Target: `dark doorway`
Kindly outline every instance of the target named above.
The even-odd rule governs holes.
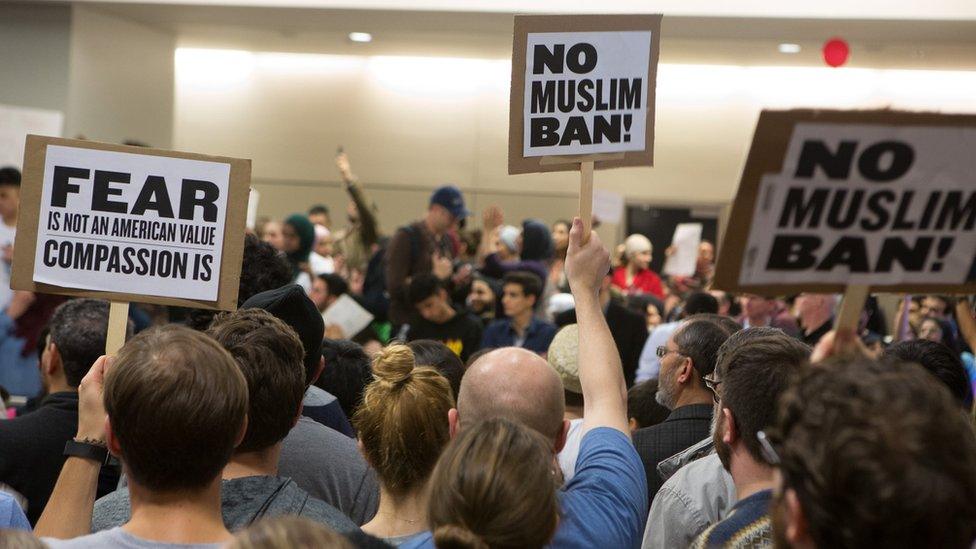
[[[660,273],[664,265],[665,251],[671,242],[676,226],[681,223],[701,223],[703,227],[702,238],[711,242],[716,246],[716,253],[718,252],[717,241],[718,214],[710,214],[695,211],[691,208],[671,207],[657,207],[634,205],[627,205],[626,210],[626,235],[637,233],[642,234],[649,238],[653,245],[651,269]]]

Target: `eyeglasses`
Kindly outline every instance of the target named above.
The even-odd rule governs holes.
[[[760,448],[764,459],[771,465],[775,466],[779,466],[781,462],[780,458],[774,449],[768,437],[764,431],[758,431],[756,434],[758,440],[760,444]]]
[[[656,354],[658,358],[664,358],[667,354],[672,353],[683,354],[678,350],[673,350],[669,349],[665,346],[661,345],[656,348]]]
[[[712,378],[714,377],[703,376],[702,380],[708,390],[712,392],[715,403],[719,403],[720,399],[717,390],[717,386],[723,381]]]

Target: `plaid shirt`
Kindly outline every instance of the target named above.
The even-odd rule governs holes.
[[[644,465],[648,483],[648,502],[651,503],[664,481],[657,472],[658,463],[682,451],[709,436],[713,409],[712,404],[694,404],[680,407],[672,411],[666,420],[660,424],[638,430],[634,433],[633,442]]]

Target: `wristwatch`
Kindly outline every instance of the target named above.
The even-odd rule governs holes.
[[[102,445],[95,444],[85,441],[68,440],[65,445],[63,455],[67,457],[73,456],[93,460],[103,464],[108,463],[109,455],[107,448]]]

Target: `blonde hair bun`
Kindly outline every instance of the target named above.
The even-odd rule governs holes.
[[[381,351],[375,358],[372,365],[372,370],[376,380],[394,385],[400,385],[410,379],[416,365],[413,351],[405,344],[392,344]]]

